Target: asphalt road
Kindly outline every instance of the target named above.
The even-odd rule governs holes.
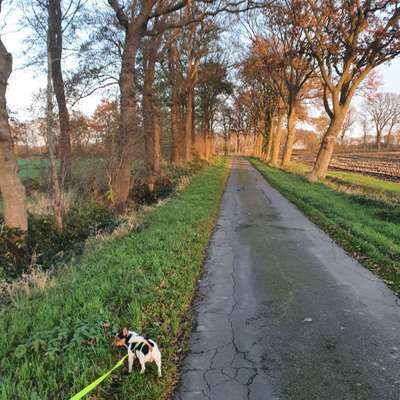
[[[190,339],[190,350],[185,360],[180,384],[176,396],[177,400],[207,399],[220,400],[251,399],[336,400],[349,399],[400,400],[400,302],[381,281],[350,257],[264,180],[258,172],[245,160],[236,160],[225,191],[216,230],[210,243],[197,306],[197,320]]]

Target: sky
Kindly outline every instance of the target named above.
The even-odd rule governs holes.
[[[384,90],[390,92],[395,92],[400,93],[400,59],[396,59],[388,64],[382,66],[378,69],[382,75],[384,84]]]
[[[38,93],[40,89],[45,88],[46,84],[46,77],[44,72],[30,68],[22,68],[27,61],[22,56],[22,51],[27,50],[24,40],[29,34],[29,30],[19,28],[18,20],[21,18],[21,13],[13,7],[12,2],[7,2],[5,7],[0,16],[0,32],[1,38],[7,49],[13,55],[13,71],[10,77],[6,94],[7,100],[7,105],[12,115],[22,119],[29,117],[30,114],[28,110],[31,106],[34,95]],[[81,102],[74,108],[87,114],[91,116],[101,99],[101,95],[97,93]]]
[[[23,118],[29,114],[28,109],[32,104],[32,100],[35,94],[42,88],[46,87],[46,78],[42,71],[35,71],[31,69],[22,68],[21,49],[23,45],[23,35],[17,32],[11,32],[1,36],[7,49],[13,56],[13,71],[10,77],[7,92],[7,104],[10,111],[18,117]],[[96,94],[82,101],[77,105],[76,109],[86,114],[91,115],[94,111],[101,98],[100,94]]]

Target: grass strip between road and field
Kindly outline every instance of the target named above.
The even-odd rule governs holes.
[[[372,176],[355,172],[333,170],[329,170],[327,176],[327,181],[337,181],[364,188],[366,190],[371,190],[382,193],[392,193],[397,195],[400,194],[400,183],[385,180]],[[292,162],[287,171],[299,174],[305,175],[311,172],[313,166],[297,162]]]
[[[391,205],[386,202],[372,199],[366,196],[350,194],[336,191],[322,183],[310,183],[305,176],[273,168],[256,159],[250,159],[253,166],[264,176],[267,181],[307,215],[311,220],[319,226],[347,251],[365,266],[379,275],[396,293],[400,292],[400,208],[396,205]]]
[[[186,339],[191,327],[191,304],[196,290],[207,245],[214,226],[230,165],[230,161],[225,160],[208,167],[192,178],[190,185],[166,203],[147,214],[141,231],[104,244],[97,252],[84,256],[80,263],[59,274],[51,287],[38,289],[28,298],[17,299],[14,305],[2,310],[0,314],[0,374],[1,378],[0,399],[17,398],[21,400],[50,399],[68,399],[111,367],[124,354],[123,350],[112,348],[111,342],[116,330],[124,324],[139,332],[144,332],[158,342],[163,358],[163,378],[157,378],[155,366],[150,366],[145,375],[139,375],[137,367],[132,375],[123,375],[119,370],[93,392],[97,399],[164,399],[168,397],[178,378],[179,361],[185,350]]]

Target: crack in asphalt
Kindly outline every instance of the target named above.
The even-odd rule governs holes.
[[[203,374],[202,374],[204,382],[206,383],[207,387],[208,390],[205,393],[208,399],[211,399],[211,386],[207,379],[206,375],[209,370],[204,370]]]
[[[249,400],[251,391],[250,387],[258,373],[257,367],[254,361],[248,358],[248,354],[251,349],[256,343],[253,343],[249,350],[245,352],[240,350],[236,342],[235,327],[234,329],[232,317],[236,309],[238,300],[236,296],[237,286],[235,275],[235,270],[236,262],[233,262],[231,275],[233,292],[232,296],[233,300],[232,309],[228,315],[228,319],[231,327],[232,340],[232,344],[235,350],[235,354],[231,361],[230,366],[234,369],[233,365],[235,358],[239,353],[243,358],[253,366],[254,374],[249,377],[247,381],[244,385],[247,387],[247,399]],[[236,373],[234,379],[237,383],[244,384],[236,379],[239,370],[244,367],[240,368],[236,368]]]

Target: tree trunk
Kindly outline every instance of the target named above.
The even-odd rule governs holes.
[[[61,162],[61,182],[68,181],[71,175],[71,132],[70,121],[65,94],[65,87],[62,72],[61,62],[62,56],[62,13],[60,4],[60,0],[49,0],[49,23],[48,27],[49,31],[50,51],[52,63],[52,74],[53,86],[58,106],[60,129],[60,133],[59,150]]]
[[[377,136],[376,134],[376,146],[378,151],[382,150],[381,149],[381,143],[382,133],[380,128],[378,126],[376,129]]]
[[[18,175],[18,168],[15,156],[13,151],[13,147],[6,103],[6,95],[7,83],[12,70],[12,56],[7,51],[3,43],[0,38],[0,190],[4,204],[4,220],[7,227],[14,228],[18,228],[25,232],[28,227],[26,203],[26,195],[24,186],[22,184]]]
[[[209,160],[212,159],[214,155],[214,136],[212,132],[210,132],[209,136],[208,134],[207,147],[207,157],[208,157],[207,161],[211,161]]]
[[[184,45],[187,49],[188,54],[186,62],[187,63],[186,70],[185,85],[186,103],[186,107],[184,141],[184,156],[186,162],[190,162],[193,158],[194,134],[194,126],[193,122],[194,112],[194,89],[198,78],[197,73],[200,58],[195,55],[195,37],[196,25],[192,23],[189,27],[189,32],[187,37],[187,41]],[[186,16],[190,18],[192,10],[192,1],[189,1],[185,10]]]
[[[386,147],[389,148],[391,144],[391,138],[392,134],[393,126],[391,126],[388,131],[388,133],[386,137]]]
[[[184,163],[185,159],[185,137],[186,137],[185,133],[186,125],[185,127],[186,121],[186,107],[182,104],[180,104],[179,109],[179,121],[180,125],[179,128],[179,152],[181,156],[181,163]]]
[[[275,129],[275,122],[274,115],[272,112],[268,119],[266,126],[266,130],[267,140],[265,152],[265,159],[264,157],[265,162],[270,162],[272,150],[272,146]]]
[[[193,103],[193,89],[189,89],[187,93],[187,102],[185,120],[185,142],[184,140],[185,160],[186,162],[190,162],[192,159],[192,131],[193,127],[192,125],[193,119],[192,121]]]
[[[154,151],[153,166],[153,170],[155,175],[158,176],[163,174],[161,167],[161,130],[159,114],[159,110],[157,108],[155,111],[154,130],[153,151]]]
[[[280,152],[281,143],[282,135],[282,130],[284,115],[284,111],[280,110],[278,111],[277,124],[273,137],[272,146],[272,150],[271,165],[276,166],[278,163]]]
[[[260,158],[262,154],[263,140],[264,136],[262,134],[258,134],[258,138],[257,151],[257,157]]]
[[[291,160],[296,133],[296,123],[297,117],[295,109],[292,106],[289,110],[287,117],[287,139],[285,145],[283,157],[282,162],[282,167],[285,168],[290,164]]]
[[[205,107],[202,120],[202,125],[203,147],[202,151],[204,160],[208,161],[209,159],[209,144],[210,120],[208,112],[208,109]]]
[[[192,120],[191,124],[192,140],[191,138],[192,146],[192,158],[195,156],[197,151],[196,146],[196,135],[195,116],[195,110],[194,97],[194,93],[193,91],[192,104],[192,110],[191,114]]]
[[[180,120],[180,115],[179,96],[178,91],[176,87],[172,86],[171,101],[171,133],[172,137],[171,150],[171,163],[176,165],[180,165],[181,161],[181,157],[180,150],[181,147],[180,142],[180,134],[179,129],[181,125]]]
[[[50,171],[52,202],[53,214],[56,225],[59,231],[61,231],[63,227],[62,210],[62,196],[58,174],[57,168],[56,149],[56,141],[54,129],[53,106],[53,98],[52,69],[53,64],[51,48],[51,35],[49,31],[48,38],[48,60],[47,83],[47,137],[50,166]],[[49,21],[51,17],[49,12]]]
[[[156,176],[160,175],[161,170],[160,165],[160,129],[158,121],[158,111],[151,102],[152,100],[147,97],[146,91],[144,88],[143,99],[142,103],[143,105],[143,123],[145,135],[145,142],[146,164],[148,172],[151,176]]]
[[[203,156],[204,160],[208,161],[208,135],[205,129],[203,131]]]
[[[261,158],[263,153],[264,143],[264,139],[266,132],[266,121],[265,114],[261,113],[259,123],[259,129],[257,132],[257,140],[256,157]]]
[[[247,133],[246,138],[246,142],[245,155],[249,156],[250,155],[252,154],[252,150],[254,147],[254,140],[252,140],[251,134],[249,133]],[[251,142],[253,141],[253,143]]]
[[[340,143],[343,147],[344,143],[344,140],[346,132],[342,129],[342,131],[340,135]]]
[[[340,133],[347,110],[342,108],[341,110],[336,112],[334,116],[331,120],[330,124],[322,140],[321,146],[318,153],[312,172],[309,176],[309,180],[312,182],[316,181],[320,179],[325,179],[332,156],[337,136]]]
[[[132,165],[134,158],[134,147],[141,139],[138,130],[137,115],[138,111],[137,109],[136,84],[135,80],[136,74],[136,69],[135,64],[137,51],[140,44],[142,26],[135,24],[129,24],[126,34],[122,59],[122,63],[119,82],[121,97],[121,106],[120,127],[117,134],[116,147],[116,153],[112,183],[112,189],[113,201],[116,207],[120,208],[127,202],[132,182]]]
[[[145,136],[145,141],[146,163],[150,177],[154,177],[159,176],[161,172],[160,163],[160,127],[158,121],[158,110],[155,105],[154,92],[155,67],[160,40],[156,37],[154,41],[149,43],[147,51],[144,51],[143,63],[144,69],[144,78],[142,100],[143,123]]]
[[[183,154],[181,150],[182,144],[182,134],[181,125],[182,127],[180,108],[180,82],[178,69],[179,57],[175,41],[172,41],[168,49],[168,62],[170,78],[171,96],[170,110],[171,128],[171,163],[180,166]]]

